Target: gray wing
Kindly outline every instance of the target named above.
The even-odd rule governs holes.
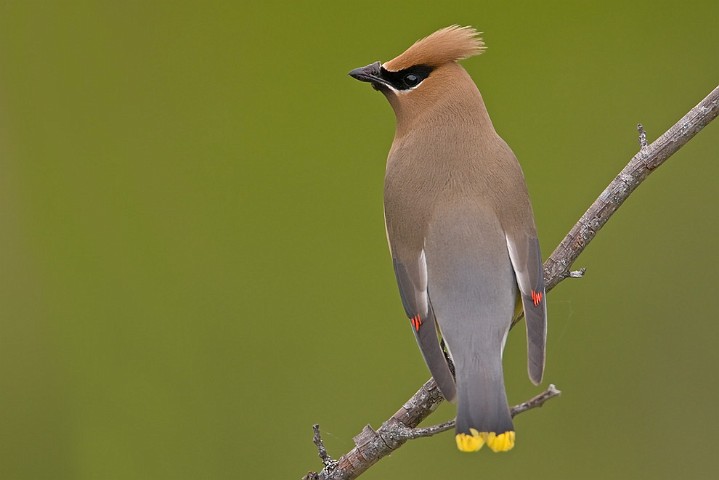
[[[418,344],[431,373],[442,393],[447,400],[452,401],[456,396],[456,390],[455,381],[442,348],[439,342],[435,316],[427,292],[427,281],[426,264],[423,251],[415,261],[403,263],[397,258],[393,256],[393,264],[403,306],[409,319]]]
[[[522,303],[525,314],[528,348],[528,369],[530,380],[535,384],[539,384],[542,379],[545,363],[546,340],[547,326],[546,295],[541,256],[538,239],[533,235],[524,234],[513,237],[507,236],[507,243],[511,261],[517,280],[521,294]]]

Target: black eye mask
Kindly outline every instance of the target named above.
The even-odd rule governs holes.
[[[418,85],[429,76],[433,69],[434,68],[424,65],[417,65],[395,72],[386,70],[383,66],[381,69],[381,77],[392,85],[396,90],[408,90]]]

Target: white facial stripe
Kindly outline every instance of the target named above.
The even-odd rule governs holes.
[[[409,93],[413,91],[422,85],[425,82],[420,82],[419,84],[415,86],[408,89],[400,90],[398,90],[392,89],[399,94],[405,94]]]

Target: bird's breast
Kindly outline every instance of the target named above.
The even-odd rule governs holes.
[[[471,179],[472,172],[460,162],[430,147],[409,149],[399,147],[392,150],[388,159],[384,189],[384,198],[385,218],[388,238],[393,248],[401,248],[405,246],[414,250],[421,250],[427,230],[435,211],[447,203],[458,204],[481,202],[483,195],[479,189],[482,183],[481,179]]]

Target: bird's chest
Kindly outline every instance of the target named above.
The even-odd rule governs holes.
[[[424,173],[402,162],[388,162],[384,186],[384,209],[388,240],[393,247],[412,246],[413,250],[417,249],[421,250],[426,227],[429,222],[434,202],[434,185]]]
[[[420,155],[416,157],[390,156],[387,166],[384,189],[384,199],[385,219],[388,238],[393,248],[409,248],[421,251],[428,227],[436,210],[447,202],[459,203],[477,201],[477,194],[467,189],[466,180],[467,174],[456,168],[445,159],[427,158]]]

